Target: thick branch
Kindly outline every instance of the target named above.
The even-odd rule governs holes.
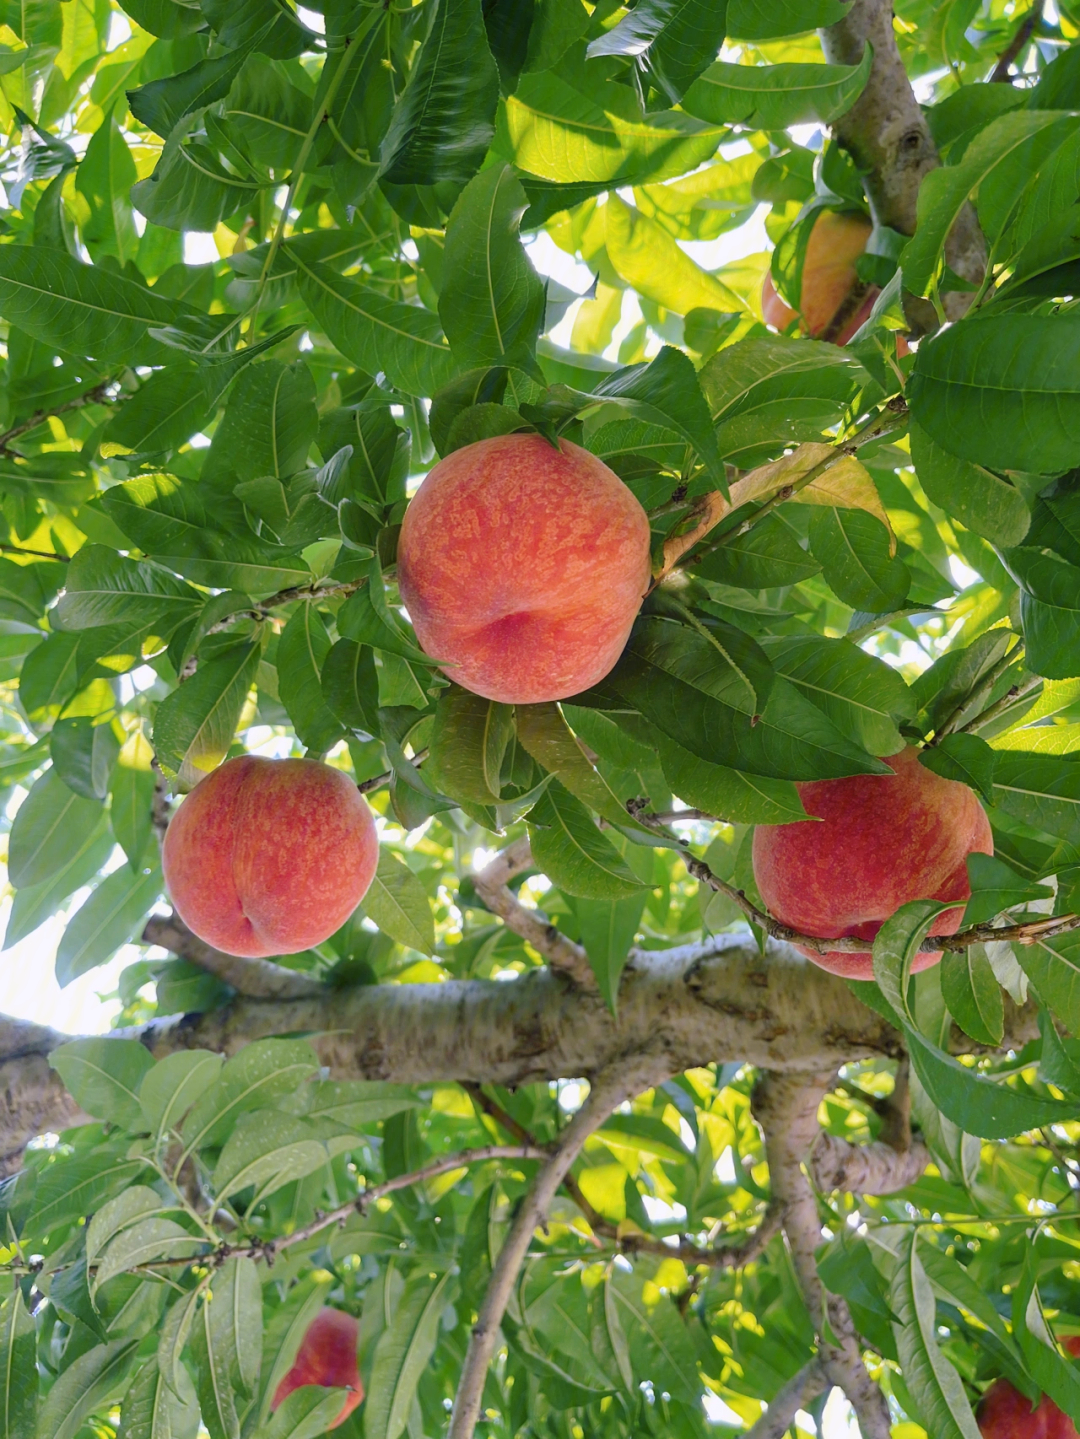
[[[490,910],[499,915],[511,930],[523,938],[548,961],[553,970],[565,974],[583,988],[596,990],[596,982],[584,949],[566,937],[538,911],[528,908],[517,899],[507,887],[509,881],[532,866],[532,859],[529,841],[526,837],[516,841],[503,851],[487,866],[473,876],[476,891]]]
[[[873,47],[873,65],[867,85],[858,100],[833,126],[838,143],[851,155],[862,175],[876,222],[906,235],[914,234],[917,222],[917,200],[922,178],[941,163],[926,120],[914,94],[896,42],[891,0],[854,0],[843,20],[819,32],[827,59],[834,64],[852,65],[861,62],[868,42]],[[945,246],[946,260],[954,272],[977,286],[982,281],[986,263],[986,247],[971,205],[966,205],[953,227]],[[971,297],[961,292],[944,296],[945,312],[954,320],[965,311]],[[935,328],[931,308],[926,301],[915,301],[909,317],[922,328]]]
[[[810,1165],[814,1181],[822,1191],[846,1191],[859,1194],[879,1195],[892,1193],[917,1181],[931,1161],[931,1155],[921,1142],[914,1142],[909,1149],[899,1152],[880,1141],[864,1145],[852,1144],[821,1131],[813,1147]]]
[[[368,1079],[413,1084],[471,1081],[509,1086],[593,1073],[633,1055],[655,1060],[666,1076],[729,1059],[777,1071],[830,1072],[849,1062],[870,1056],[902,1057],[903,1039],[883,1018],[861,1004],[843,980],[812,965],[788,946],[770,943],[763,957],[745,936],[731,934],[661,952],[632,951],[621,985],[617,1019],[598,994],[583,991],[541,966],[511,982],[472,980],[425,984],[360,986],[296,1000],[236,999],[209,1014],[159,1019],[124,1034],[140,1039],[155,1057],[199,1046],[232,1055],[254,1040],[274,1035],[305,1034],[335,1079]],[[12,1153],[38,1134],[79,1122],[72,1102],[45,1058],[66,1037],[17,1021],[0,1022],[0,1060],[6,1079],[0,1086],[0,1154]],[[1006,997],[1006,1047],[1019,1048],[1038,1034],[1033,1007],[1018,1008]]]
[[[151,916],[144,927],[142,938],[144,943],[164,948],[229,984],[241,995],[256,999],[289,1000],[315,997],[324,993],[324,986],[311,975],[289,969],[264,959],[233,956],[217,950],[193,934],[175,913],[168,916]]]
[[[515,1283],[535,1231],[544,1218],[556,1192],[589,1135],[595,1131],[622,1101],[657,1080],[655,1070],[651,1075],[647,1066],[621,1067],[599,1077],[584,1104],[561,1135],[558,1145],[538,1174],[531,1191],[524,1198],[494,1266],[481,1308],[471,1333],[448,1431],[448,1439],[472,1439],[478,1417],[485,1379],[500,1339],[500,1326]]]
[[[784,1439],[794,1422],[796,1414],[819,1396],[828,1385],[827,1378],[819,1360],[815,1358],[795,1374],[774,1397],[767,1410],[745,1434],[744,1439]]]
[[[816,1199],[802,1164],[808,1160],[819,1136],[817,1110],[828,1083],[828,1075],[791,1076],[766,1073],[755,1089],[751,1103],[764,1135],[772,1195],[782,1210],[782,1222],[796,1276],[818,1335],[818,1359],[828,1381],[841,1387],[855,1410],[864,1439],[890,1439],[890,1423],[886,1399],[870,1378],[863,1363],[857,1334],[847,1304],[838,1296],[825,1292],[818,1275],[814,1253],[822,1239]]]

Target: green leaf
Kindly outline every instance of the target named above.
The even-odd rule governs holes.
[[[1001,989],[981,945],[972,945],[962,951],[948,951],[943,954],[940,971],[942,994],[948,1009],[965,1033],[978,1042],[996,1047],[1001,1043],[1004,1021],[1004,1010]]]
[[[911,454],[923,490],[931,500],[971,530],[997,545],[1008,546],[1020,544],[1030,524],[1030,512],[1026,500],[1018,489],[983,466],[971,464],[938,445],[920,425],[912,421],[909,426]]]
[[[386,606],[381,574],[375,572],[364,587],[349,597],[337,616],[338,632],[349,639],[389,654],[397,655],[411,663],[431,665],[436,662],[404,634],[397,621],[397,616]]]
[[[940,447],[972,463],[1000,470],[1020,470],[1051,475],[1072,467],[1080,457],[1079,380],[1073,359],[1080,336],[1080,318],[1071,315],[1053,316],[1006,314],[976,318],[950,327],[920,347],[906,393],[915,420]]]
[[[558,67],[523,75],[514,94],[508,97],[498,116],[494,153],[531,175],[559,183],[602,184],[612,181],[643,183],[683,174],[712,158],[725,131],[674,111],[645,116],[631,88],[606,84],[600,97],[581,71],[581,61],[564,54]]]
[[[41,1409],[39,1433],[53,1439],[75,1439],[84,1422],[90,1415],[116,1401],[122,1394],[139,1342],[121,1338],[109,1344],[97,1346],[80,1355],[55,1381]]]
[[[553,883],[575,897],[586,899],[618,899],[636,894],[643,886],[609,840],[598,830],[587,809],[554,779],[529,814],[528,827],[535,861]]]
[[[514,719],[518,739],[526,751],[545,769],[556,777],[570,793],[611,823],[628,828],[634,828],[630,814],[587,757],[581,743],[568,726],[557,704],[520,705],[515,708]]]
[[[105,430],[105,441],[139,452],[153,453],[176,449],[205,426],[212,416],[222,395],[236,372],[236,366],[223,363],[199,366],[189,361],[181,360],[152,374],[114,416]]]
[[[62,988],[83,973],[108,962],[116,951],[138,933],[144,919],[162,893],[162,876],[158,867],[132,873],[131,867],[124,866],[101,881],[81,907],[69,919],[56,953],[56,978]]]
[[[151,834],[153,819],[152,807],[155,791],[155,777],[151,768],[152,750],[140,728],[130,735],[121,750],[112,772],[109,813],[110,824],[115,838],[124,850],[131,868],[138,868]]]
[[[375,736],[379,733],[378,708],[378,680],[371,648],[350,638],[337,640],[326,655],[321,674],[321,688],[326,705],[339,722],[349,729]]]
[[[494,132],[494,117],[499,95],[499,74],[489,48],[480,0],[436,0],[419,54],[414,58],[405,90],[397,102],[381,147],[382,177],[390,183],[427,185],[446,181],[464,183],[477,173]]]
[[[34,1196],[33,1210],[24,1227],[24,1236],[46,1236],[54,1227],[69,1223],[95,1211],[105,1202],[145,1175],[145,1162],[125,1157],[131,1138],[124,1136],[122,1153],[113,1148],[97,1148],[89,1154],[74,1155],[62,1162],[53,1164],[39,1179]]]
[[[173,1220],[154,1217],[143,1219],[126,1227],[112,1239],[98,1259],[98,1265],[91,1288],[92,1293],[116,1277],[157,1261],[191,1258],[203,1252],[204,1240]]]
[[[915,294],[927,296],[930,292],[947,236],[972,191],[985,184],[997,167],[1009,161],[1016,152],[1023,153],[1036,133],[1059,121],[1055,113],[1023,110],[1008,113],[992,121],[967,148],[960,163],[938,168],[925,178],[918,195],[916,235],[907,244],[901,256],[904,287]]]
[[[644,910],[646,895],[641,893],[614,900],[579,899],[574,906],[580,932],[580,938],[601,993],[613,1015],[617,1015],[617,999],[620,980]]]
[[[133,116],[142,124],[166,140],[183,117],[225,98],[247,55],[247,50],[235,50],[201,60],[189,69],[152,81],[141,87],[127,92],[127,100]]]
[[[657,731],[657,748],[663,772],[674,793],[686,803],[711,815],[732,822],[750,824],[781,824],[808,819],[795,785],[790,781],[765,778],[704,760]]]
[[[1075,933],[1067,933],[1054,939],[1038,940],[1032,945],[1017,945],[1014,950],[1021,967],[1031,982],[1042,1003],[1060,1019],[1074,1036],[1080,1036],[1080,950]]]
[[[327,1389],[323,1386],[305,1385],[289,1394],[276,1410],[263,1432],[265,1439],[318,1439],[334,1426],[349,1394],[346,1388]]]
[[[545,290],[524,249],[518,231],[527,196],[510,167],[494,165],[481,172],[466,186],[454,207],[447,225],[443,264],[445,278],[439,301],[439,316],[458,367],[466,369],[494,364],[512,365],[536,374],[535,345],[544,318]]]
[[[259,1109],[240,1116],[224,1146],[213,1174],[213,1186],[218,1197],[222,1200],[251,1186],[256,1190],[252,1203],[260,1203],[282,1185],[304,1177],[326,1164],[329,1156],[325,1142],[307,1121],[270,1109]]]
[[[654,1304],[646,1303],[642,1290],[647,1278],[638,1267],[631,1273],[617,1269],[613,1272],[611,1285],[613,1305],[627,1339],[634,1378],[639,1383],[647,1377],[665,1392],[690,1404],[696,1404],[697,1371],[690,1332],[673,1304],[663,1300]]]
[[[903,743],[897,722],[914,719],[918,708],[910,690],[896,670],[850,641],[809,635],[764,638],[763,647],[773,667],[823,711],[846,737],[876,755],[894,755]]]
[[[722,621],[710,620],[693,627],[652,616],[641,616],[635,623],[632,640],[633,651],[662,669],[744,715],[755,716],[764,710],[774,682],[773,668],[758,642],[737,628]]]
[[[437,788],[451,798],[483,805],[497,803],[502,787],[501,772],[504,758],[513,733],[513,707],[493,702],[453,685],[439,696],[429,751]]]
[[[197,1148],[219,1146],[232,1129],[238,1115],[269,1104],[294,1091],[314,1074],[318,1067],[312,1049],[304,1040],[268,1039],[254,1042],[227,1061],[219,1077],[198,1099],[185,1120],[181,1130],[188,1154]]]
[[[386,847],[380,847],[376,874],[363,902],[364,911],[382,931],[401,944],[429,955],[434,953],[435,945],[434,922],[428,898],[419,879],[398,856]]]
[[[38,1392],[38,1374],[36,1364],[36,1331],[34,1323],[25,1306],[18,1282],[0,1305],[0,1433],[7,1439],[35,1439]]]
[[[587,56],[614,55],[633,57],[671,104],[678,104],[723,44],[727,5],[709,0],[640,0],[632,11],[588,46]],[[712,121],[718,117],[703,113],[691,104],[683,107],[690,113]]]
[[[125,558],[103,545],[89,544],[80,549],[69,565],[65,592],[54,612],[59,627],[71,630],[110,625],[134,619],[161,622],[167,634],[202,605],[202,597],[188,585],[153,563]]]
[[[40,885],[53,880],[59,871],[85,852],[90,838],[98,831],[103,815],[101,803],[78,795],[63,782],[53,769],[49,769],[34,784],[20,807],[12,825],[9,843],[8,872],[11,883],[18,888]]]
[[[176,1439],[192,1430],[198,1422],[197,1395],[185,1368],[178,1365],[177,1374],[181,1393],[178,1397],[168,1385],[155,1356],[151,1356],[139,1369],[121,1405],[120,1418],[122,1439]]]
[[[379,1338],[372,1363],[371,1379],[365,1404],[364,1431],[368,1439],[397,1439],[404,1431],[417,1396],[417,1387],[435,1349],[441,1316],[457,1285],[451,1270],[436,1277],[420,1271],[409,1277],[392,1320]]]
[[[251,365],[239,375],[205,461],[203,479],[229,478],[235,482],[266,476],[285,478],[304,468],[309,448],[319,430],[315,388],[310,370],[302,360],[290,365],[271,359]]]
[[[1025,1247],[1021,1281],[1013,1289],[1012,1306],[1013,1331],[1019,1341],[1026,1368],[1040,1390],[1044,1391],[1071,1419],[1080,1414],[1080,1380],[1071,1357],[1065,1358],[1059,1351],[1045,1314],[1043,1300],[1036,1283],[1039,1259],[1035,1243]],[[1061,1421],[1064,1426],[1068,1422],[1063,1416]]]
[[[50,735],[50,751],[54,770],[69,788],[82,797],[100,802],[105,798],[110,774],[120,747],[111,724],[93,724],[89,719],[56,720]]]
[[[1046,899],[1054,893],[1049,886],[1029,883],[999,857],[982,854],[970,854],[967,858],[967,867],[972,894],[964,913],[962,928],[982,924],[994,918],[1003,911],[1019,905]]]
[[[177,1127],[192,1105],[218,1078],[224,1061],[222,1056],[207,1050],[194,1049],[177,1052],[158,1061],[145,1075],[138,1092],[138,1098],[145,1121],[157,1140]]]
[[[854,609],[872,614],[888,613],[899,609],[908,593],[911,577],[903,561],[890,555],[890,536],[881,521],[864,510],[825,506],[814,508],[810,521],[810,547],[814,556],[821,564],[826,582],[838,597]]]
[[[782,129],[789,125],[816,122],[831,123],[845,113],[864,90],[872,64],[872,52],[868,46],[860,64],[851,66],[809,64],[741,65],[715,61],[690,88],[682,106],[689,113],[714,124],[739,123],[754,129]]]
[[[255,678],[262,651],[257,644],[242,643],[230,646],[224,653],[198,667],[195,673],[161,703],[156,712],[153,740],[159,762],[189,786],[219,765],[224,759],[232,742],[243,707]]]
[[[391,383],[411,395],[432,396],[450,381],[455,371],[455,361],[444,339],[438,320],[427,309],[393,300],[355,280],[338,275],[325,265],[297,257],[297,278],[301,296],[334,346],[346,357],[365,370],[384,371]]]
[[[422,1102],[408,1086],[381,1082],[351,1081],[319,1081],[308,1089],[303,1111],[310,1118],[331,1120],[355,1132],[404,1111],[422,1107]]]
[[[915,1021],[909,1005],[908,992],[913,964],[918,955],[920,946],[936,916],[951,907],[947,904],[933,899],[920,899],[903,904],[881,927],[873,943],[873,965],[874,977],[886,999],[896,1012],[914,1025]]]
[[[701,689],[668,672],[632,635],[626,652],[606,682],[671,739],[700,758],[714,764],[721,755],[733,768],[766,778],[800,780],[839,777],[857,773],[885,773],[888,768],[848,741],[826,716],[783,679],[775,681],[762,714],[756,719],[721,703]],[[694,635],[683,641],[688,650],[700,649],[703,656],[701,675],[706,673],[704,657],[712,654],[707,642]]]
[[[919,1256],[918,1229],[913,1227],[899,1256],[890,1290],[889,1303],[896,1317],[893,1327],[906,1387],[917,1406],[917,1416],[929,1432],[939,1439],[979,1439],[979,1431],[959,1374],[944,1356],[938,1344],[933,1290]]]
[[[137,1096],[140,1084],[154,1062],[148,1050],[138,1041],[114,1038],[93,1038],[72,1041],[51,1052],[49,1060],[74,1098],[90,1114],[136,1132],[142,1127],[142,1112]]]
[[[129,196],[137,177],[136,165],[116,121],[115,109],[111,107],[102,124],[91,138],[75,176],[75,188],[87,205],[90,214],[80,225],[81,236],[95,261],[104,256],[114,256],[122,266],[135,256],[139,239],[134,223]]]
[[[1059,679],[1075,677],[1080,670],[1080,567],[1069,563],[1051,550],[1028,546],[1020,546],[1003,552],[1009,572],[1021,585],[1020,610],[1029,668],[1049,678]]]
[[[913,1066],[932,1103],[965,1132],[986,1139],[1003,1139],[1046,1124],[1069,1122],[1079,1112],[1075,1103],[1068,1104],[1028,1094],[1012,1088],[1006,1082],[985,1078],[928,1043],[913,1030],[907,1030],[907,1038]]]
[[[325,753],[343,736],[342,725],[323,699],[321,679],[323,667],[331,650],[331,642],[323,618],[313,603],[304,603],[297,607],[279,637],[276,660],[280,696],[298,736],[308,749],[318,754]]]
[[[778,514],[768,514],[743,535],[724,539],[713,549],[706,550],[695,566],[696,572],[705,579],[744,589],[766,589],[797,584],[820,572],[821,564],[798,541],[789,524]]]
[[[746,40],[761,40],[801,34],[810,29],[832,25],[844,17],[846,12],[839,0],[730,0],[727,29],[731,37]]]
[[[1075,844],[1080,843],[1080,766],[1070,763],[1069,758],[999,749],[994,771],[994,803],[1008,814],[1035,828]]]
[[[98,822],[83,838],[71,858],[53,868],[51,864],[49,877],[38,884],[20,888],[14,897],[4,940],[4,949],[10,948],[31,933],[53,914],[70,895],[90,882],[108,860],[113,848],[113,838],[108,831],[105,811],[101,809]]]
[[[993,803],[993,780],[996,763],[996,752],[983,740],[974,735],[949,734],[931,748],[924,748],[919,755],[919,761],[924,767],[945,778],[963,783],[974,789],[989,803]]]
[[[177,356],[175,351],[150,335],[150,329],[179,328],[194,339],[208,340],[217,326],[193,308],[164,296],[102,267],[85,265],[56,249],[7,244],[0,248],[0,311],[8,321],[44,344],[68,353],[89,354],[107,365],[166,364]]]

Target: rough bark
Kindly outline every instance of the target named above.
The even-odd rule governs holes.
[[[544,967],[511,982],[449,981],[440,984],[378,985],[326,992],[308,999],[270,1001],[237,997],[228,1006],[204,1015],[173,1016],[130,1031],[158,1057],[180,1049],[201,1047],[232,1055],[256,1038],[307,1033],[334,1077],[414,1083],[468,1081],[509,1086],[596,1073],[631,1056],[655,1060],[667,1074],[731,1059],[776,1071],[821,1072],[869,1055],[902,1056],[902,1040],[886,1021],[860,1003],[844,981],[812,965],[787,946],[771,943],[762,957],[744,936],[729,935],[663,952],[633,951],[623,979],[617,1019],[601,999]],[[16,1154],[30,1137],[80,1121],[77,1110],[47,1063],[46,1054],[70,1037],[13,1019],[0,1019],[0,1154]],[[1018,1010],[1007,1000],[1007,1044],[1018,1047],[1037,1034],[1033,1009]]]
[[[850,155],[861,173],[876,222],[909,236],[916,230],[918,190],[925,175],[940,164],[938,152],[903,65],[895,37],[892,0],[854,0],[845,18],[820,32],[825,55],[832,64],[854,65],[861,61],[868,43],[873,47],[873,65],[867,85],[856,103],[832,126],[838,142]],[[973,208],[968,204],[957,219],[945,246],[946,261],[956,274],[978,286],[986,267],[986,248]],[[908,309],[909,318],[918,330],[932,330],[937,324],[929,301],[913,299]],[[948,317],[956,319],[967,309],[971,296],[963,292],[946,293],[943,301]]]
[[[245,958],[218,951],[192,933],[178,916],[174,914],[169,916],[152,916],[145,925],[142,937],[144,943],[160,946],[198,966],[228,984],[240,994],[252,998],[275,999],[293,999],[316,996],[324,993],[324,987],[316,977],[260,958]]]

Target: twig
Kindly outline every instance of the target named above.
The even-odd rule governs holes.
[[[744,1435],[742,1439],[784,1439],[794,1422],[796,1414],[820,1395],[828,1386],[829,1382],[819,1360],[815,1357],[792,1377],[778,1392],[768,1406],[767,1410]]]
[[[181,957],[232,986],[240,994],[257,999],[280,1000],[313,998],[324,994],[324,986],[314,976],[287,968],[264,959],[233,956],[216,950],[192,933],[175,913],[169,916],[151,916],[143,929],[142,940],[145,944],[160,946]]]
[[[69,562],[70,557],[66,555],[35,550],[7,543],[0,543],[0,552],[20,556],[51,561]]]
[[[358,783],[357,788],[360,794],[366,794],[374,791],[388,784],[393,780],[395,772],[391,770],[379,775]],[[413,755],[412,763],[415,769],[419,769],[423,761],[428,756],[428,748],[422,748]]]
[[[486,1376],[499,1341],[501,1323],[515,1282],[537,1227],[541,1224],[554,1196],[589,1135],[595,1131],[624,1099],[647,1083],[639,1060],[634,1071],[621,1070],[598,1078],[587,1099],[560,1136],[558,1147],[550,1154],[520,1206],[495,1264],[476,1323],[472,1327],[446,1439],[472,1439],[477,1423]]]
[[[989,78],[991,82],[1011,83],[1010,70],[1013,62],[1019,55],[1029,41],[1036,26],[1041,17],[1042,4],[1038,3],[1028,12],[1005,49],[1001,54]]]
[[[35,412],[29,417],[0,434],[0,456],[10,454],[10,443],[16,438],[37,428],[51,417],[70,412],[95,403],[109,403],[108,391],[117,383],[115,379],[110,378],[101,382],[83,394],[53,407]],[[59,558],[56,556],[47,556],[47,558]],[[34,553],[29,551],[21,551],[25,553]]]
[[[932,747],[958,728],[960,719],[967,710],[983,701],[992,691],[998,680],[1024,655],[1024,646],[1021,640],[1012,646],[989,670],[977,686],[962,699],[937,730],[929,743]],[[1019,688],[1018,684],[1009,691],[1009,695],[1015,696]],[[976,722],[982,722],[982,714],[976,716]]]
[[[547,959],[552,969],[564,973],[583,989],[595,990],[597,986],[584,948],[566,937],[538,911],[527,908],[507,888],[509,880],[531,867],[533,862],[528,837],[514,842],[483,869],[472,875],[476,891],[490,910],[500,916],[511,930],[523,938]]]
[[[338,595],[349,595],[362,587],[367,582],[366,577],[356,581],[322,583],[317,581],[309,585],[289,587],[248,608],[236,611],[222,618],[207,629],[206,635],[224,632],[241,619],[260,621],[270,618],[274,609],[297,600],[317,600]]]
[[[857,1333],[845,1300],[825,1291],[817,1271],[815,1253],[822,1239],[816,1199],[803,1166],[810,1156],[819,1135],[817,1110],[828,1083],[826,1076],[788,1076],[767,1072],[752,1091],[752,1112],[763,1130],[772,1194],[779,1205],[792,1262],[809,1313],[818,1333],[818,1359],[827,1381],[840,1386],[854,1407],[863,1439],[890,1439],[890,1421],[886,1398],[870,1378],[863,1363]]]
[[[1019,700],[1043,683],[1042,677],[1033,675],[1025,681],[1011,687],[1004,696],[973,719],[962,726],[956,732],[962,734],[975,732],[1008,711]]]
[[[834,952],[847,953],[872,953],[873,941],[844,937],[832,938],[802,934],[776,920],[749,900],[745,893],[715,876],[704,860],[688,855],[684,859],[689,874],[715,891],[724,894],[738,906],[752,923],[775,939],[810,949],[819,954]],[[960,951],[975,943],[1002,941],[1028,944],[1051,938],[1080,928],[1080,914],[1060,916],[1002,926],[985,923],[948,935],[928,936],[920,946],[920,952]]]

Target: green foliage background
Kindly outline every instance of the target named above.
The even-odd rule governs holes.
[[[914,239],[877,228],[859,273],[882,291],[871,320],[845,350],[768,331],[758,308],[764,272],[796,303],[808,230],[821,207],[867,212],[861,177],[825,129],[861,94],[870,66],[827,66],[812,29],[841,17],[839,0],[641,0],[627,13],[611,0],[424,0],[415,6],[332,0],[299,12],[270,0],[10,0],[0,6],[2,149],[0,419],[0,782],[8,799],[9,947],[61,910],[60,984],[107,962],[161,901],[153,763],[177,791],[243,748],[323,755],[364,783],[384,824],[380,874],[361,912],[323,947],[281,962],[344,984],[520,975],[539,959],[477,899],[468,868],[527,824],[538,865],[521,890],[581,941],[612,1007],[631,943],[657,950],[741,925],[737,909],[688,878],[681,846],[633,824],[626,800],[717,816],[675,826],[717,874],[752,893],[751,827],[800,817],[796,780],[881,771],[880,756],[933,736],[932,767],[979,789],[993,823],[997,860],[974,864],[970,921],[1072,913],[1080,904],[1080,218],[1080,11],[1034,26],[1015,84],[984,83],[1024,15],[1004,0],[916,0],[898,5],[898,41],[945,163],[924,181]],[[338,1433],[384,1439],[441,1433],[485,1276],[534,1164],[498,1161],[406,1191],[266,1265],[204,1262],[220,1233],[177,1180],[186,1157],[233,1226],[272,1237],[451,1147],[507,1139],[461,1089],[330,1083],[301,1039],[253,1044],[227,1063],[199,1050],[154,1063],[134,1040],[82,1041],[56,1053],[60,1076],[97,1122],[35,1147],[1,1190],[10,1274],[0,1315],[0,1432],[6,1436],[191,1436],[316,1435],[333,1411],[266,1410],[307,1318],[326,1297],[360,1315],[367,1403]],[[969,1402],[999,1372],[1080,1416],[1078,1381],[1044,1337],[1080,1329],[1080,1235],[1075,1224],[1080,1104],[1080,936],[976,949],[906,983],[920,915],[900,914],[878,950],[876,1003],[908,1033],[917,1119],[936,1166],[897,1196],[833,1200],[820,1276],[848,1299],[903,1439],[973,1434]],[[656,553],[699,498],[804,444],[836,445],[875,423],[902,394],[912,416],[862,447],[835,488],[813,485],[754,519],[769,492],[735,508],[652,600],[610,682],[567,705],[514,714],[451,688],[418,650],[394,587],[395,540],[409,492],[437,456],[482,437],[528,427],[567,434],[611,464],[654,515]],[[735,1434],[812,1354],[813,1331],[781,1240],[733,1275],[653,1254],[615,1260],[567,1198],[528,1262],[504,1325],[508,1350],[484,1392],[484,1435]],[[639,1097],[587,1144],[577,1182],[604,1220],[652,1235],[745,1235],[761,1218],[769,1187],[745,1066],[696,1070]],[[897,358],[902,290],[933,302],[967,287],[942,260],[949,225],[972,198],[992,261],[967,317]],[[230,989],[184,959],[146,955],[121,977],[118,1022],[224,1006]],[[873,1139],[895,1066],[883,1061],[848,1066],[821,1111],[830,1133]],[[538,275],[520,238],[541,233],[597,276],[562,346],[549,335],[578,296]],[[541,1141],[555,1137],[577,1090],[538,1086],[492,1096]],[[682,246],[736,232],[764,208],[770,250],[712,270]],[[1042,1041],[1002,1054],[1002,987],[1041,1006]],[[951,1017],[988,1054],[961,1064],[946,1053]],[[218,261],[184,263],[184,231],[212,232]],[[706,1421],[704,1393],[726,1402],[727,1425]]]

